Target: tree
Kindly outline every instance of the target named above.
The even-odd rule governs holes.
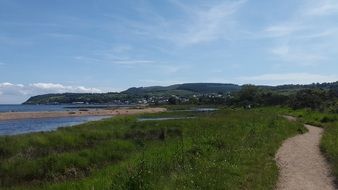
[[[178,104],[178,99],[176,97],[172,96],[168,99],[168,103],[174,105]]]
[[[271,92],[268,92],[260,94],[260,98],[259,99],[261,100],[261,104],[268,105],[268,106],[273,105],[284,105],[286,104],[288,100],[288,96]]]
[[[325,99],[325,92],[321,90],[305,89],[306,90],[301,90],[296,93],[291,99],[290,102],[290,106],[295,109],[302,108],[308,108],[315,109],[319,109],[323,103]]]
[[[331,86],[331,87],[329,91],[329,95],[332,97],[338,98],[338,84],[336,85]]]
[[[238,97],[239,104],[243,106],[251,106],[259,103],[259,90],[256,86],[252,85],[243,85],[240,91],[239,91],[237,95]]]

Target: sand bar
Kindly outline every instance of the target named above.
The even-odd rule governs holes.
[[[115,109],[111,110],[107,109],[88,109],[88,111],[63,111],[41,112],[8,112],[0,113],[0,121],[9,120],[26,119],[45,118],[66,117],[90,116],[104,116],[125,115],[129,115],[145,113],[154,113],[163,112],[167,110],[164,108],[146,108],[142,109],[128,108],[121,108],[119,109]]]

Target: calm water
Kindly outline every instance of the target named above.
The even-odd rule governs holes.
[[[220,109],[214,108],[199,108],[195,109],[195,111],[200,112],[211,112],[219,110]]]
[[[11,105],[0,105],[0,112],[33,112],[50,111],[64,111],[65,109],[63,105],[27,105],[13,104]]]
[[[32,132],[47,131],[55,130],[59,127],[64,127],[78,125],[86,122],[100,120],[108,117],[96,116],[82,116],[80,117],[70,117],[50,118],[28,119],[14,120],[4,121],[0,121],[0,135],[12,135]],[[32,112],[55,111],[64,111],[85,108],[95,107],[99,106],[104,107],[102,106],[111,107],[115,105],[19,105],[15,105],[0,105],[0,112]]]
[[[68,104],[62,105],[28,105],[14,104],[8,105],[4,104],[0,104],[0,112],[34,112],[53,111],[64,111],[76,109],[85,108],[99,108],[116,107],[120,107],[124,105],[113,105],[109,104],[99,105],[87,105],[83,104],[77,105],[72,104],[66,105]]]
[[[12,135],[26,133],[44,131],[49,131],[54,130],[60,127],[72,126],[84,123],[86,122],[100,120],[108,117],[96,116],[83,116],[79,117],[72,117],[50,118],[28,119],[16,120],[4,121],[0,121],[0,135]],[[84,108],[99,108],[110,107],[114,107],[117,105],[0,105],[0,112],[31,112],[54,111],[63,111]],[[160,120],[182,119],[186,119],[188,118],[168,117],[163,118],[139,118],[139,121]],[[204,112],[215,111],[218,109],[212,108],[199,108],[191,110],[182,110],[185,111],[191,111]]]
[[[187,119],[193,119],[196,117],[156,117],[152,118],[138,118],[137,120],[142,122],[143,121],[159,121],[172,120]]]
[[[194,109],[179,110],[175,110],[171,112],[212,112],[220,110],[217,108],[192,108]]]
[[[18,120],[0,121],[0,135],[11,135],[43,131],[50,131],[55,130],[60,127],[68,127],[80,124],[91,121],[95,121],[100,120],[105,118],[109,118],[109,116],[83,116],[79,117],[64,117],[58,118],[26,119]]]

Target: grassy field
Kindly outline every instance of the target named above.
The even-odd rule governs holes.
[[[239,110],[221,110],[210,113],[202,113],[177,111],[139,116],[117,117],[96,122],[92,122],[70,128],[63,128],[56,131],[6,137],[0,137],[0,189],[77,189],[81,190],[106,189],[273,189],[278,176],[278,169],[274,160],[274,155],[284,139],[305,131],[301,124],[289,122],[267,109]],[[194,117],[189,119],[158,121],[138,121],[137,117],[172,117]]]

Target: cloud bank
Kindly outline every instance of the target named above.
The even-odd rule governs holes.
[[[337,47],[336,45],[338,40],[337,29],[335,24],[338,13],[338,2],[335,0],[324,0],[320,1],[310,0],[300,2],[302,2],[297,10],[288,18],[268,26],[264,29],[261,35],[264,38],[269,38],[274,46],[270,47],[269,53],[278,59],[294,64],[305,66],[312,66],[316,64],[319,65],[324,63],[336,56]]]
[[[265,74],[254,76],[249,76],[239,77],[238,80],[243,82],[244,83],[264,84],[264,85],[268,84],[271,85],[292,84],[309,84],[314,83],[333,82],[338,81],[338,76],[336,75],[325,75],[306,73],[272,73],[270,74]]]
[[[15,84],[7,82],[2,82],[4,83],[0,83],[0,104],[5,103],[21,103],[31,96],[42,94],[51,93],[63,93],[67,92],[80,93],[98,93],[103,92],[99,89],[95,88],[89,88],[82,86],[68,86],[56,83],[34,83],[26,85],[20,84]]]

